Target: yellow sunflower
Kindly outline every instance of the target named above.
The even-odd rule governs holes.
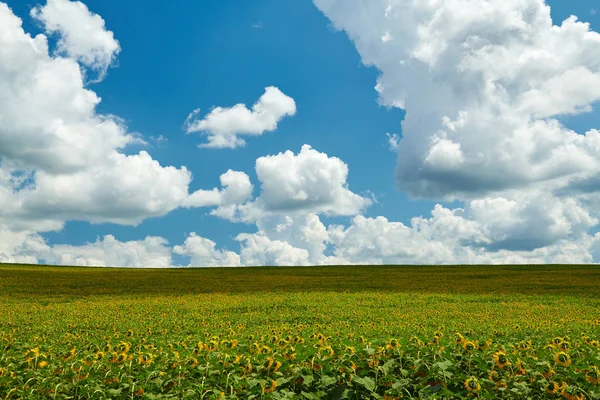
[[[550,381],[546,389],[546,393],[551,394],[557,394],[561,388],[558,384],[557,382],[553,381],[551,383]]]
[[[555,354],[555,361],[559,364],[563,366],[569,366],[571,363],[570,355],[564,352],[560,352]]]
[[[592,369],[586,373],[586,381],[594,385],[598,385],[600,382],[600,370],[597,366],[592,366]]]
[[[475,350],[477,346],[476,345],[474,342],[470,341],[464,341],[463,346],[463,348],[467,351],[471,351]]]
[[[464,383],[465,388],[470,392],[477,392],[481,390],[481,386],[477,378],[473,376],[468,378],[467,378]]]
[[[497,367],[502,368],[506,367],[506,366],[510,365],[510,362],[506,356],[505,352],[501,350],[500,350],[493,354],[493,358]]]

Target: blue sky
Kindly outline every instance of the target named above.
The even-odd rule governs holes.
[[[452,209],[485,197],[460,194],[452,198],[423,193],[419,200],[410,200],[395,174],[401,152],[391,150],[385,133],[403,134],[401,124],[405,114],[401,108],[380,105],[388,100],[374,89],[379,75],[388,73],[374,61],[371,66],[364,66],[357,48],[366,30],[363,25],[355,30],[345,12],[327,11],[332,1],[308,1],[286,2],[271,0],[244,2],[229,0],[214,2],[180,1],[173,3],[137,0],[117,3],[97,0],[85,0],[89,13],[99,15],[105,22],[105,30],[113,32],[121,50],[115,57],[103,81],[85,85],[103,99],[94,110],[99,115],[114,115],[124,120],[128,131],[140,133],[148,144],[129,145],[122,153],[132,155],[144,149],[162,166],[186,167],[193,175],[188,192],[220,188],[219,177],[229,169],[246,173],[254,186],[253,197],[259,198],[261,183],[254,168],[259,157],[290,151],[297,154],[305,143],[317,151],[342,160],[348,167],[347,188],[363,198],[374,196],[377,202],[355,213],[371,219],[381,216],[408,226],[413,217],[429,218],[436,204]],[[240,252],[240,242],[234,238],[241,233],[255,233],[258,229],[255,222],[234,222],[209,214],[211,208],[174,208],[160,216],[148,216],[137,226],[103,222],[97,224],[65,218],[63,229],[27,231],[40,236],[49,247],[60,245],[82,246],[110,234],[120,242],[139,241],[148,236],[162,236],[173,246],[182,244],[191,232],[216,242],[218,248]],[[186,134],[185,119],[198,107],[202,118],[215,106],[228,107],[241,103],[251,107],[269,86],[274,86],[296,102],[296,114],[279,119],[276,130],[253,137],[247,137],[245,146],[232,149],[197,148],[204,138],[198,133]],[[573,13],[591,25],[590,30],[598,29],[598,15],[593,12],[594,0],[565,1],[548,1],[556,25]],[[24,31],[34,36],[46,31],[51,47],[56,45],[61,34],[48,33],[43,23],[30,17],[30,10],[45,3],[4,0],[14,14],[22,19]],[[600,114],[596,111],[573,115],[555,115],[565,126],[581,134],[600,125]],[[352,224],[352,216],[316,211],[324,226]],[[172,253],[172,264],[187,264],[188,257]],[[385,257],[370,256],[356,262],[374,260],[385,262]],[[583,229],[590,235],[597,231],[595,223]],[[382,58],[366,49],[363,58]],[[549,247],[562,238],[549,240]]]

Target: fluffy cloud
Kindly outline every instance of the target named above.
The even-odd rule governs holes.
[[[237,135],[249,135],[258,136],[266,132],[275,130],[279,121],[286,116],[293,116],[296,111],[295,101],[275,87],[271,86],[265,88],[265,92],[253,106],[250,111],[244,104],[237,104],[229,108],[215,107],[201,120],[196,119],[200,110],[196,110],[188,116],[186,123],[187,133],[196,132],[206,133],[208,142],[200,145],[199,147],[216,148],[234,148],[246,145],[245,141]]]
[[[336,157],[330,157],[326,154],[313,149],[308,145],[304,145],[298,155],[290,151],[271,156],[259,157],[256,162],[256,171],[258,178],[261,182],[261,193],[258,202],[262,208],[268,211],[286,213],[292,213],[296,211],[337,215],[354,215],[371,204],[372,200],[360,196],[350,191],[347,184],[348,167],[343,161]]]
[[[417,246],[423,251],[430,245],[444,245],[448,259],[517,262],[557,259],[592,260],[588,245],[575,246],[589,241],[587,231],[598,224],[600,197],[597,171],[600,166],[600,135],[598,131],[576,132],[562,125],[557,117],[588,112],[600,97],[600,65],[595,55],[600,54],[600,35],[573,16],[554,26],[544,0],[475,1],[465,0],[433,1],[383,0],[369,1],[313,0],[318,8],[353,41],[364,63],[378,68],[380,74],[375,87],[382,105],[406,109],[406,117],[402,124],[402,139],[388,135],[390,145],[398,154],[396,177],[399,188],[414,197],[465,201],[464,209],[450,211],[454,219],[475,229],[476,237],[460,236],[449,242],[436,236]],[[399,235],[404,231],[408,242],[422,237],[390,223],[379,222]],[[387,247],[374,245],[372,255],[355,246],[348,247],[365,259],[373,258]],[[438,220],[435,209],[426,227]],[[356,231],[355,224],[347,229],[349,235]],[[350,256],[339,249],[339,257]]]
[[[21,28],[22,22],[6,4],[0,2],[0,167],[0,196],[3,206],[0,212],[0,222],[12,230],[33,229],[39,231],[59,229],[67,219],[137,224],[147,217],[164,215],[181,204],[187,197],[191,175],[186,168],[163,167],[145,151],[128,156],[121,152],[128,145],[145,143],[138,137],[128,133],[122,121],[114,116],[97,114],[95,109],[101,98],[85,87],[83,73],[78,61],[98,71],[105,69],[118,51],[118,45],[100,17],[89,12],[82,3],[63,0],[52,0],[45,6],[34,9],[31,14],[42,22],[46,30],[59,36],[57,51],[53,55],[49,50],[47,37],[43,34],[32,37]]]
[[[235,239],[243,243],[240,254],[241,264],[251,266],[301,266],[310,265],[309,258],[309,252],[305,249],[297,248],[284,241],[278,240],[272,240],[264,234],[259,233],[255,234],[241,234]]]
[[[160,268],[171,267],[171,251],[166,240],[160,237],[147,237],[143,240],[122,242],[117,240],[111,235],[107,235],[93,243],[89,243],[80,246],[62,245],[48,245],[40,235],[30,232],[12,232],[2,228],[0,232],[0,262],[35,263],[42,263],[58,265],[129,267],[152,268]]]
[[[98,81],[105,76],[106,71],[120,51],[120,47],[112,32],[105,29],[105,22],[99,15],[91,13],[85,5],[79,1],[61,0],[48,0],[46,5],[36,7],[31,10],[31,16],[42,24],[46,32],[59,35],[59,40],[57,46],[57,53],[75,59],[99,73]]]
[[[253,190],[253,186],[248,175],[243,172],[237,171],[229,170],[220,176],[220,180],[222,189],[215,188],[211,190],[198,190],[191,194],[183,201],[183,206],[187,208],[196,207],[207,207],[216,206],[219,207],[211,211],[212,215],[217,215],[230,220],[235,220],[236,216],[236,211],[239,205],[244,203],[251,199]]]
[[[398,146],[397,182],[400,188],[412,195],[439,198],[474,198],[496,192],[550,182],[555,186],[566,185],[566,180],[591,173],[599,168],[600,150],[597,132],[577,133],[565,128],[555,118],[560,115],[590,111],[592,103],[600,99],[600,70],[596,55],[600,52],[600,35],[590,30],[589,25],[571,17],[558,26],[552,24],[549,7],[541,0],[477,1],[461,0],[437,1],[379,0],[367,2],[356,0],[314,0],[316,4],[337,27],[346,31],[355,44],[365,64],[377,66],[381,73],[376,86],[382,104],[404,108],[407,112]]]
[[[222,250],[216,250],[216,243],[208,239],[198,236],[196,233],[192,232],[182,245],[173,246],[173,253],[190,257],[190,266],[202,267],[207,266],[240,266],[240,256],[234,252]]]
[[[260,234],[265,236],[272,240],[281,241],[287,243],[296,248],[305,249],[308,253],[308,261],[312,264],[319,264],[323,256],[329,236],[326,227],[316,214],[301,214],[293,216],[277,214],[274,215],[265,215],[256,222]]]
[[[571,238],[560,239],[536,248],[529,241],[537,239],[531,236],[524,236],[524,243],[512,242],[504,242],[489,231],[500,228],[492,224],[487,226],[469,218],[468,211],[461,209],[450,210],[438,205],[433,209],[431,218],[413,217],[410,227],[398,222],[388,221],[385,217],[367,218],[360,216],[355,217],[349,227],[333,226],[328,227],[329,240],[334,246],[335,259],[359,264],[534,264],[557,263],[583,263],[598,262],[598,239],[593,239],[585,233]],[[525,225],[521,223],[509,224],[517,229]]]

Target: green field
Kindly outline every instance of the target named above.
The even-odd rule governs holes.
[[[372,266],[240,268],[179,269],[157,270],[0,265],[0,390],[1,398],[237,399],[260,398],[338,399],[483,398],[526,399],[550,398],[583,399],[600,398],[600,267],[594,266]]]

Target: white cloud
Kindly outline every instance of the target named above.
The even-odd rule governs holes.
[[[122,242],[117,240],[111,235],[107,235],[93,243],[89,243],[80,246],[62,245],[48,245],[43,237],[33,232],[14,232],[4,229],[0,229],[0,262],[37,263],[43,263],[57,265],[95,266],[157,268],[171,267],[171,249],[167,246],[168,242],[164,238],[147,236],[144,240]]]
[[[186,207],[197,207],[220,206],[225,206],[233,204],[239,204],[243,203],[251,198],[253,189],[249,176],[243,172],[229,170],[220,176],[220,181],[223,189],[201,190],[196,191],[190,195],[182,204]]]
[[[307,250],[294,247],[285,241],[276,240],[272,240],[263,234],[259,233],[255,234],[239,234],[236,239],[242,243],[240,257],[242,265],[255,266],[297,266],[310,265],[309,258],[309,254]]]
[[[285,242],[296,248],[305,249],[308,253],[308,260],[312,264],[318,264],[323,257],[323,252],[325,251],[328,238],[327,228],[320,220],[316,214],[302,214],[293,216],[280,214],[278,215],[263,215],[256,223],[260,234],[264,235],[270,239]]]
[[[113,222],[134,225],[149,217],[163,215],[177,207],[187,198],[191,175],[186,168],[163,167],[144,151],[129,156],[120,152],[129,144],[144,144],[139,136],[128,133],[124,124],[117,116],[97,114],[96,107],[101,99],[92,91],[84,87],[83,73],[77,60],[93,68],[104,68],[118,50],[110,32],[105,31],[102,18],[92,14],[80,3],[55,0],[33,11],[33,15],[44,22],[45,28],[59,36],[57,53],[53,55],[49,51],[47,37],[42,33],[33,38],[22,29],[22,22],[6,4],[0,2],[0,167],[5,178],[0,180],[0,196],[3,206],[0,212],[0,223],[13,230],[35,230],[40,231],[60,229],[65,220],[74,219],[96,222]],[[17,175],[24,182],[18,183]]]
[[[333,215],[354,215],[371,204],[372,200],[360,196],[350,191],[347,183],[348,167],[343,161],[336,157],[330,157],[326,154],[313,149],[308,145],[304,145],[298,155],[288,150],[284,153],[258,158],[256,162],[256,172],[261,184],[261,194],[256,203],[263,209],[270,212],[291,213],[298,211],[306,213],[323,213]]]
[[[250,111],[244,104],[237,104],[229,108],[219,107],[214,108],[201,120],[195,119],[201,110],[196,110],[189,115],[186,121],[187,133],[196,132],[202,132],[208,135],[208,142],[200,145],[200,147],[215,148],[234,148],[246,145],[245,141],[238,135],[249,135],[258,136],[266,132],[275,130],[279,121],[286,116],[293,116],[296,112],[296,105],[294,100],[273,86],[265,87],[265,92],[253,106]]]
[[[217,266],[240,266],[240,256],[234,252],[223,250],[216,250],[216,243],[213,241],[199,236],[194,232],[192,232],[185,241],[183,245],[178,245],[173,248],[173,253],[190,257],[190,266],[194,267]]]
[[[442,2],[397,0],[393,1],[315,0],[316,4],[337,28],[345,30],[353,41],[365,64],[377,67],[381,73],[376,86],[382,105],[406,108],[406,117],[402,124],[402,138],[398,145],[397,181],[400,189],[414,196],[467,199],[515,188],[536,187],[540,184],[563,185],[575,176],[590,174],[600,168],[600,148],[595,133],[577,133],[565,128],[555,118],[560,115],[587,112],[600,97],[600,72],[596,55],[600,52],[600,35],[590,30],[589,25],[571,17],[558,26],[552,25],[549,8],[542,0],[475,1],[451,0]],[[381,32],[388,32],[395,40],[381,42]]]
[[[42,24],[46,32],[59,35],[59,40],[57,46],[57,53],[75,59],[99,73],[98,81],[103,79],[108,68],[115,59],[120,50],[119,42],[114,37],[113,32],[106,30],[104,21],[100,16],[89,11],[86,5],[79,1],[61,0],[48,0],[46,6],[37,6],[31,10],[31,16]]]
[[[386,133],[387,139],[388,137],[388,142],[390,151],[397,152],[399,146],[399,142],[401,138],[398,134],[393,133],[393,134]]]

